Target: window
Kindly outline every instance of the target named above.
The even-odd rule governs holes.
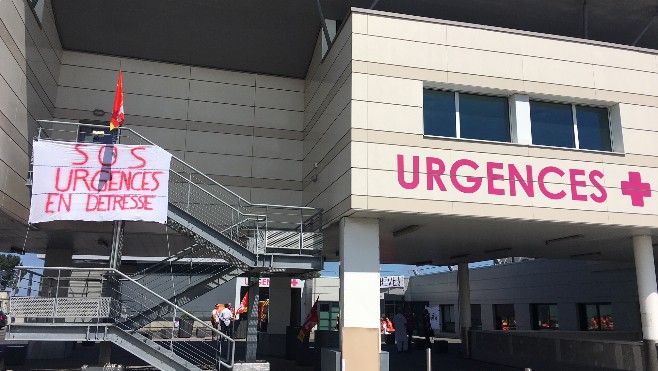
[[[510,131],[508,98],[425,89],[423,102],[424,106],[424,135],[450,137],[505,142],[510,142]]]
[[[440,305],[441,318],[442,328],[442,332],[449,332],[453,333],[455,332],[454,309],[454,305]]]
[[[532,140],[533,144],[559,147],[606,151],[612,151],[610,125],[607,108],[584,106],[536,101],[530,101],[530,108]]]
[[[318,330],[328,330],[335,331],[339,312],[339,302],[319,302],[318,305],[319,313],[319,317]]]
[[[27,0],[40,26],[43,21],[45,6],[44,4],[45,0]]]
[[[471,307],[471,328],[474,330],[481,330],[482,328],[481,313],[481,305],[479,304],[472,304]]]
[[[516,330],[515,313],[515,309],[513,304],[497,304],[493,306],[494,316],[494,321],[495,329],[505,331]]]
[[[543,330],[550,329],[555,330],[559,329],[558,314],[557,304],[532,304],[533,325],[532,326],[534,330]]]
[[[585,331],[614,331],[614,324],[612,312],[612,307],[610,303],[596,303],[592,304],[580,304],[581,322],[581,329]]]

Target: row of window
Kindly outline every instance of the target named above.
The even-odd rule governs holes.
[[[471,94],[448,91],[424,89],[424,135],[506,142],[511,142],[510,110],[508,97],[501,97]],[[604,107],[597,107],[530,100],[530,119],[532,144],[558,147],[605,151],[612,151],[612,144],[608,109]]]
[[[612,307],[610,303],[593,303],[589,304],[579,304],[579,319],[580,329],[584,331],[611,331],[615,329],[612,311]],[[557,304],[531,304],[532,326],[532,330],[557,330],[560,328],[559,323],[559,316]],[[495,329],[505,331],[512,330],[516,330],[516,325],[514,308],[514,304],[505,304],[503,305],[494,305]]]

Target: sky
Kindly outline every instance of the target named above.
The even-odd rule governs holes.
[[[380,272],[382,276],[392,276],[401,275],[408,276],[429,274],[443,272],[448,272],[449,270],[447,266],[422,266],[395,264],[382,264],[380,267]],[[337,277],[339,274],[339,262],[325,262],[324,268],[321,272],[321,276],[330,277]],[[468,264],[470,268],[493,265],[493,261],[487,261]]]

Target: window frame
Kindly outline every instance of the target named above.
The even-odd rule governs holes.
[[[425,108],[423,105],[423,136],[426,138],[456,139],[460,140],[486,142],[489,143],[500,143],[515,144],[512,140],[513,136],[512,127],[512,116],[513,114],[509,100],[511,96],[505,95],[500,95],[491,93],[473,92],[436,88],[425,86],[423,88],[423,98],[426,91],[439,91],[452,93],[453,95],[455,118],[455,137],[447,136],[427,134],[426,131],[426,124],[424,114]],[[506,100],[507,108],[507,132],[509,140],[507,141],[499,141],[493,140],[461,137],[461,127],[460,94],[474,95],[479,96],[498,98]]]
[[[559,309],[557,303],[532,303],[531,306],[532,330],[535,331],[560,331],[559,322]],[[548,315],[549,327],[542,327],[538,325],[539,319],[539,306],[546,306],[548,309]],[[555,315],[556,321],[557,326],[553,327],[551,326],[552,318],[551,307],[554,306],[556,311]]]
[[[615,153],[615,146],[612,123],[611,111],[611,107],[607,106],[591,104],[584,104],[545,99],[540,99],[529,97],[530,112],[532,112],[532,103],[537,102],[557,104],[566,105],[570,106],[571,111],[574,140],[574,147],[566,147],[538,144],[534,143],[535,139],[533,135],[531,145],[534,146],[548,148],[555,148],[572,150],[587,151],[610,154]],[[608,134],[610,145],[610,150],[592,149],[580,148],[580,141],[578,135],[578,130],[577,107],[588,107],[601,109],[605,109],[606,111]],[[530,118],[530,127],[531,133],[533,124],[532,118]]]

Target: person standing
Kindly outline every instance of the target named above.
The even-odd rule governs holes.
[[[219,320],[221,327],[221,331],[226,335],[230,337],[232,337],[233,336],[231,327],[232,317],[231,311],[228,306],[230,304],[226,304],[219,314]]]
[[[413,313],[409,307],[408,306],[405,310],[405,314],[404,315],[407,322],[406,325],[406,333],[408,337],[408,343],[410,352],[412,349],[413,342],[412,341],[413,337],[413,333],[415,326],[415,318]]]
[[[219,317],[221,310],[221,305],[217,303],[211,313],[211,324],[214,329],[218,330],[219,328]],[[213,331],[212,338],[214,341],[215,339],[215,334]]]
[[[393,317],[393,326],[395,330],[395,340],[397,348],[398,353],[408,350],[408,346],[407,325],[407,321],[405,317],[402,313],[402,309],[399,309],[397,314]]]

